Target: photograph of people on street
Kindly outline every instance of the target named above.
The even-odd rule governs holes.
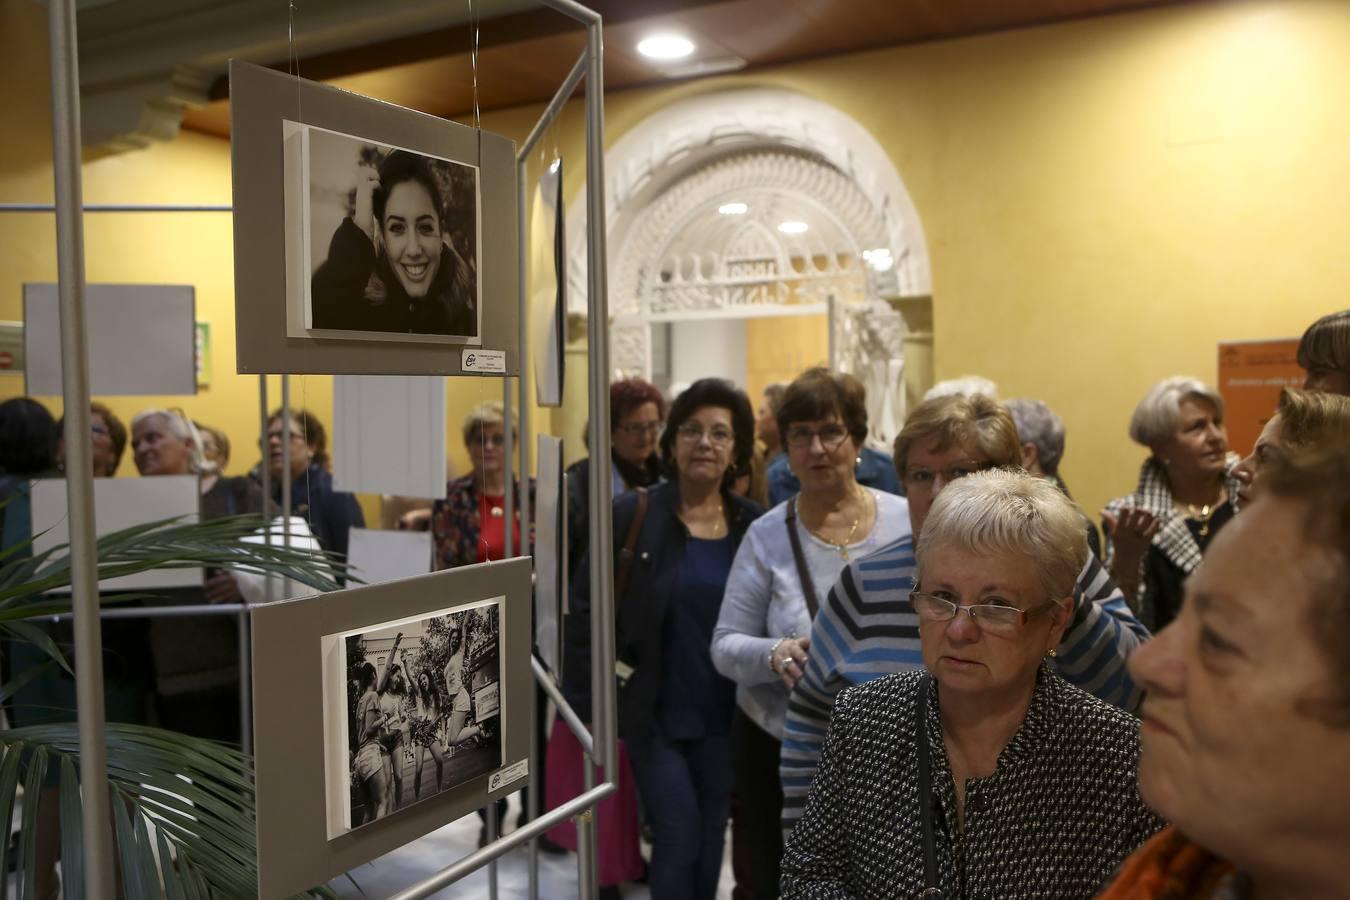
[[[499,666],[500,598],[451,613],[350,635],[345,638],[348,714],[347,736],[351,771],[350,822],[353,829],[494,770],[501,765],[501,723]]]

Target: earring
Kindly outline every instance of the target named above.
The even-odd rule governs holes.
[[[861,456],[857,456],[856,458],[855,456],[855,467],[860,466],[862,462]]]
[[[1056,657],[1057,653],[1056,648],[1051,647],[1048,651],[1047,655],[1052,658]]]

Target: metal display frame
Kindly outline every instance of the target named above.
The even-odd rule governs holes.
[[[107,768],[101,622],[104,618],[237,615],[240,633],[242,742],[245,752],[252,751],[249,605],[102,610],[99,603],[91,451],[87,438],[91,421],[85,294],[84,213],[233,212],[232,205],[83,204],[76,0],[53,0],[48,4],[55,203],[0,203],[0,213],[55,213],[68,490],[72,600],[80,761],[85,897],[110,900],[116,895]],[[394,895],[394,900],[421,900],[487,865],[490,897],[497,897],[496,859],[523,844],[529,843],[529,897],[538,898],[538,837],[558,823],[577,819],[579,897],[594,898],[598,890],[594,806],[618,789],[612,778],[617,771],[612,517],[594,514],[590,520],[592,681],[594,721],[589,731],[558,689],[545,667],[532,655],[532,677],[585,750],[583,794],[542,816],[536,780],[532,776],[527,825],[499,838],[495,803],[488,806],[489,844]],[[529,360],[526,283],[527,209],[525,181],[531,151],[584,80],[585,116],[589,373],[589,445],[594,458],[608,458],[610,446],[607,262],[605,207],[602,16],[574,0],[538,0],[539,4],[579,22],[586,30],[586,46],[517,153],[519,304],[517,347],[521,360]],[[519,471],[527,477],[531,467],[527,365],[522,363],[520,375],[503,377],[503,401],[509,422],[514,399],[519,407]],[[283,545],[289,547],[291,505],[289,376],[281,375]],[[505,514],[512,522],[515,507],[513,467],[516,437],[508,427],[505,434]],[[613,489],[607,477],[590,479],[588,502],[593,509],[611,509]],[[261,437],[266,447],[269,412],[266,373],[258,376]],[[537,733],[531,741],[531,774],[541,772],[542,752]],[[520,492],[521,520],[529,522],[529,493]],[[270,471],[262,466],[263,496],[271,496]],[[531,554],[529,528],[524,528],[520,556]],[[511,529],[506,530],[505,555],[516,556]],[[266,599],[273,599],[273,580],[268,578]],[[597,765],[609,778],[597,784]]]

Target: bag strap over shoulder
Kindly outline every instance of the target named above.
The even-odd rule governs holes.
[[[615,601],[618,602],[624,596],[632,564],[636,556],[635,549],[647,514],[649,503],[649,497],[647,488],[639,486],[636,490],[637,498],[637,505],[634,517],[631,523],[618,559],[618,568],[615,579]]]
[[[796,512],[797,496],[793,496],[787,503],[786,512],[786,522],[787,530],[799,579],[810,617],[814,621],[819,607],[813,583],[805,559],[799,534],[796,525]]]
[[[919,687],[916,708],[917,715],[916,730],[916,748],[918,768],[918,782],[924,856],[925,889],[919,894],[919,898],[943,898],[937,867],[934,818],[935,812],[931,773],[930,750],[927,723],[928,701],[932,679],[930,674],[924,672]]]

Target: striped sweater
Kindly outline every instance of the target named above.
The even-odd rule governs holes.
[[[812,623],[809,659],[803,676],[790,695],[779,766],[784,798],[783,823],[789,832],[799,817],[815,776],[835,696],[844,688],[893,673],[922,667],[918,619],[908,600],[916,565],[913,542],[908,536],[848,564]],[[1126,657],[1149,635],[1095,556],[1090,556],[1074,588],[1075,612],[1055,657],[1058,671],[1071,684],[1133,713],[1143,696],[1125,670]]]

